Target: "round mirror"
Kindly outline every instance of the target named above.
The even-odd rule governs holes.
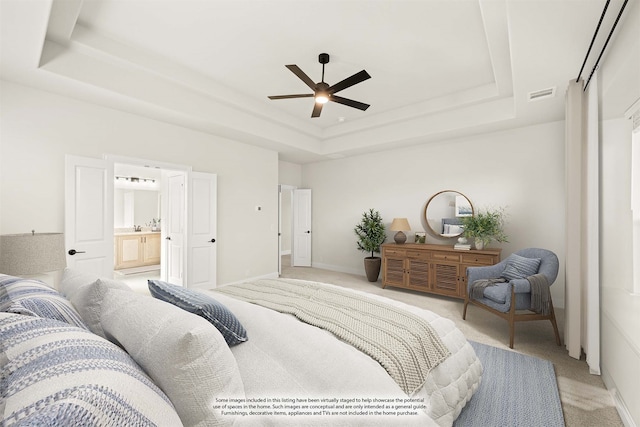
[[[451,190],[443,190],[433,195],[426,204],[424,210],[424,218],[427,226],[433,235],[441,237],[459,237],[463,232],[462,222],[461,218],[467,216],[472,216],[474,213],[474,209],[469,199],[463,194],[457,191]]]

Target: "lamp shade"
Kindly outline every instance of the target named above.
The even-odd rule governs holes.
[[[37,274],[64,269],[66,265],[65,247],[64,236],[62,233],[31,233],[29,234],[22,234],[4,235],[0,236],[0,273],[11,275],[28,275]]]
[[[408,222],[407,218],[394,218],[390,227],[391,232],[392,231],[407,231],[411,230],[410,226]]]

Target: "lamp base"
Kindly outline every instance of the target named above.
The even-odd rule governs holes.
[[[395,243],[398,244],[403,244],[405,243],[407,238],[406,237],[405,233],[402,231],[398,231],[394,236]]]

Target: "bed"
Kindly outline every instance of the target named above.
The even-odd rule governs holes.
[[[161,282],[149,289],[155,298],[132,292],[124,283],[66,269],[58,292],[36,281],[0,275],[0,333],[3,344],[3,371],[4,425],[18,425],[35,420],[55,420],[64,415],[93,420],[86,425],[117,425],[130,416],[139,425],[321,426],[325,425],[358,426],[393,425],[450,426],[477,389],[482,375],[482,366],[470,344],[452,322],[433,313],[386,298],[322,283],[277,279],[257,281],[206,291],[191,291]],[[390,329],[392,344],[405,335],[393,332],[404,323],[427,324],[445,353],[424,370],[424,378],[407,382],[399,381],[392,354],[367,351],[364,341],[376,347],[375,340],[360,339],[362,325],[356,325],[358,339],[349,339],[350,332],[315,326],[319,318],[333,324],[338,312],[322,312],[313,319],[301,314],[298,306],[316,307],[308,293],[330,295],[329,310],[341,310],[351,317],[354,309],[344,310],[336,305],[350,299],[411,321],[400,321]],[[292,299],[285,307],[267,307],[289,299],[255,297],[255,292],[277,293],[285,290],[304,294],[305,304]],[[59,356],[72,346],[73,358],[53,358],[50,348]],[[418,364],[410,365],[400,375],[408,378]],[[75,392],[91,383],[93,394]],[[78,401],[82,401],[82,414],[78,415]],[[83,361],[79,370],[73,361]]]

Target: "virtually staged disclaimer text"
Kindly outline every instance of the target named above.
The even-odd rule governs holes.
[[[291,417],[300,416],[395,416],[399,417],[419,415],[426,407],[424,398],[300,398],[272,397],[274,398],[216,398],[213,409],[219,410],[222,416],[287,416]]]

